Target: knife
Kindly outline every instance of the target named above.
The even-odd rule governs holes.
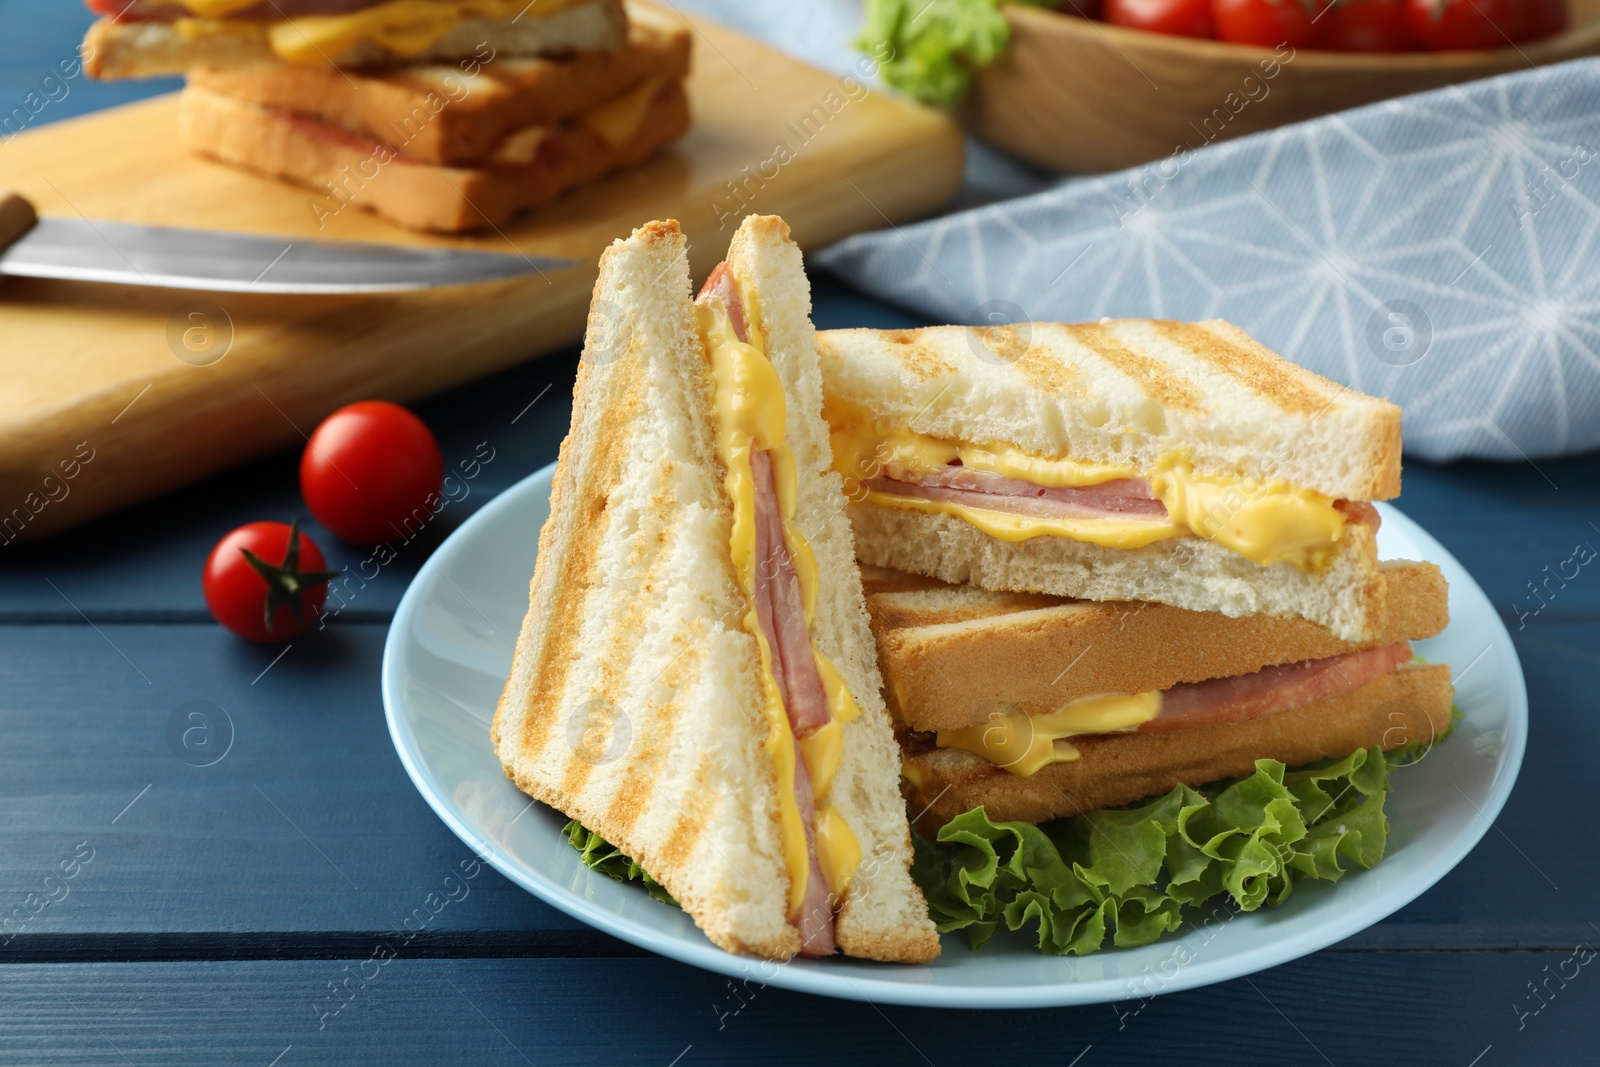
[[[18,194],[0,190],[0,274],[213,291],[300,294],[333,294],[402,291],[501,280],[574,266],[576,260],[438,248],[417,248],[370,243],[327,241],[55,217],[39,218],[31,204]]]

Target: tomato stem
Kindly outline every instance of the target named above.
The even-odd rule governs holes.
[[[274,633],[274,617],[279,606],[287,606],[297,626],[304,621],[300,595],[337,577],[340,571],[301,571],[299,567],[300,537],[297,517],[291,519],[289,539],[283,558],[278,565],[267,563],[249,549],[240,546],[239,550],[247,562],[267,584],[268,591],[264,604],[264,626],[269,635]]]

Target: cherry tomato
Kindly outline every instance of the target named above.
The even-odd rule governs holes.
[[[1107,22],[1124,27],[1180,36],[1199,38],[1214,38],[1216,34],[1212,16],[1212,0],[1105,0],[1104,17]]]
[[[1322,4],[1321,0],[1213,0],[1213,17],[1220,39],[1234,43],[1273,47],[1286,44],[1294,48],[1311,47],[1316,41],[1317,29],[1313,21]]]
[[[260,642],[280,641],[298,635],[311,625],[326,599],[328,581],[339,573],[325,570],[325,560],[317,546],[298,530],[297,523],[255,522],[237,528],[222,538],[210,553],[203,572],[203,590],[207,606],[219,623],[241,637]]]
[[[341,539],[365,546],[410,537],[436,509],[443,480],[443,459],[435,438],[424,423],[404,407],[382,401],[362,401],[335,411],[313,432],[301,457],[300,484],[306,504],[319,522]]]
[[[1317,47],[1325,49],[1348,52],[1396,52],[1413,50],[1416,46],[1407,24],[1403,0],[1337,0],[1317,19]]]
[[[1513,38],[1518,42],[1535,40],[1561,33],[1568,27],[1569,19],[1567,0],[1526,0],[1527,5],[1519,33]]]
[[[1095,19],[1101,16],[1103,0],[1060,0],[1055,5],[1056,9],[1062,13],[1076,15],[1083,18]]]
[[[1413,37],[1428,50],[1468,50],[1504,48],[1517,38],[1524,25],[1527,0],[1405,0],[1406,19]]]

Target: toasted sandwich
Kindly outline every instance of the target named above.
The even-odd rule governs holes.
[[[382,0],[86,0],[90,9],[103,16],[90,26],[84,45],[85,66],[93,77],[105,79],[137,78],[184,73],[195,68],[235,69],[277,63],[354,67],[402,63],[452,62],[488,53],[500,56],[556,55],[580,51],[614,51],[625,42],[626,20],[620,0]]]
[[[682,82],[689,72],[691,32],[683,22],[631,20],[625,45],[614,51],[586,50],[555,58],[497,58],[474,78],[451,64],[418,64],[362,70],[341,70],[326,64],[274,64],[235,70],[199,69],[189,72],[188,85],[279,115],[293,115],[359,140],[389,144],[415,163],[472,167],[488,161],[503,164],[530,163],[546,138],[558,135],[563,124],[603,132],[608,143],[622,145],[645,123],[648,102],[665,86]]]
[[[902,745],[908,807],[927,836],[956,816],[982,805],[991,819],[1039,822],[1134,802],[1183,784],[1194,787],[1251,773],[1258,758],[1292,766],[1346,756],[1360,748],[1429,744],[1450,731],[1452,700],[1450,668],[1416,660],[1408,642],[1439,634],[1448,622],[1447,583],[1433,564],[1393,561],[1380,568],[1389,609],[1380,631],[1361,641],[1343,641],[1304,619],[1267,616],[1235,617],[1145,602],[1095,602],[981,590],[880,568],[866,568],[865,581],[889,709]]]
[[[853,500],[851,517],[862,562],[983,587],[1100,600],[1142,600],[1236,616],[1265,614],[1308,619],[1353,642],[1382,632],[1385,588],[1376,553],[1378,516],[1370,501],[1393,498],[1400,490],[1400,409],[1333,383],[1279,358],[1231,323],[1104,320],[1078,325],[1036,323],[986,329],[953,326],[911,330],[840,330],[818,333],[835,463]]]
[[[717,946],[773,959],[843,952],[880,960],[922,962],[938,955],[937,935],[909,872],[911,841],[899,786],[900,756],[881,697],[877,664],[839,478],[831,472],[807,283],[798,251],[779,218],[747,218],[697,301],[691,301],[685,240],[676,222],[649,223],[602,255],[575,392],[570,434],[562,444],[526,616],[492,731],[505,771],[519,787],[615,845],[666,888]]]
[[[498,57],[467,72],[452,64],[419,64],[347,71],[328,64],[264,64],[236,69],[191,71],[181,102],[180,129],[184,144],[195,153],[307,187],[319,194],[307,202],[319,226],[351,205],[367,209],[409,229],[453,233],[497,227],[522,210],[539,206],[614,171],[640,162],[683,134],[691,123],[684,83],[690,64],[690,31],[687,23],[640,9],[646,18],[629,23],[627,43],[616,51],[580,51],[553,58]]]

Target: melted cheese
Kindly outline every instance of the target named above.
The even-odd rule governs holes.
[[[1247,480],[1210,478],[1196,475],[1182,456],[1163,457],[1150,477],[1154,493],[1162,500],[1171,519],[1193,533],[1214,541],[1264,566],[1284,562],[1317,573],[1326,567],[1347,526],[1347,518],[1326,495],[1276,482],[1265,485]]]
[[[1073,736],[1128,731],[1155,718],[1161,710],[1161,692],[1152,691],[1138,694],[1102,694],[1079,698],[1052,712],[1036,715],[1017,714],[998,716],[986,722],[956,730],[942,730],[937,733],[937,746],[967,750],[1021,777],[1030,777],[1047,764],[1076,761],[1080,754],[1066,739]]]
[[[234,13],[256,5],[261,0],[168,0],[168,2],[181,6],[194,15],[204,18],[225,18]]]
[[[329,61],[354,45],[370,41],[402,56],[415,56],[429,49],[465,17],[499,19],[517,16],[544,17],[575,6],[587,0],[539,0],[531,5],[525,0],[391,0],[363,10],[337,15],[302,15],[263,23],[233,20],[228,17],[255,4],[256,0],[176,0],[195,17],[176,20],[177,30],[188,38],[239,32],[265,25],[273,51],[287,62]]]
[[[1085,487],[1119,479],[1140,477],[1142,472],[1128,467],[1083,463],[1062,459],[1052,460],[1031,456],[1008,446],[963,444],[880,425],[864,408],[830,398],[825,409],[836,468],[848,482],[874,477],[886,468],[900,468],[917,472],[936,472],[958,459],[963,466],[1050,487]]]
[[[1038,457],[1004,445],[967,445],[882,426],[860,407],[832,400],[827,407],[836,469],[844,479],[849,497],[886,506],[958,517],[999,540],[1020,541],[1040,536],[1062,536],[1111,548],[1135,548],[1176,536],[1192,535],[1211,540],[1263,566],[1282,562],[1316,574],[1327,566],[1348,522],[1330,496],[1278,482],[1264,484],[1247,478],[1226,478],[1194,473],[1186,455],[1174,453],[1161,457],[1152,470]],[[964,467],[1049,487],[1085,487],[1119,479],[1146,478],[1168,512],[1166,518],[1086,519],[1042,518],[868,489],[860,483],[884,473],[933,474],[955,461]]]
[[[796,751],[804,762],[811,781],[816,811],[814,830],[818,865],[833,897],[842,896],[861,860],[860,846],[842,815],[826,801],[843,756],[843,726],[859,715],[859,709],[834,666],[812,648],[830,713],[830,722],[804,738],[795,739],[773,670],[772,653],[754,608],[756,555],[755,487],[750,462],[752,449],[769,453],[786,545],[799,583],[807,624],[813,619],[818,573],[811,548],[792,520],[796,510],[797,486],[794,459],[785,441],[786,407],[781,379],[764,352],[758,300],[753,290],[737,280],[750,342],[739,341],[725,308],[714,305],[696,305],[699,330],[715,380],[716,446],[726,468],[724,487],[735,507],[729,554],[749,606],[742,624],[756,639],[760,653],[763,712],[769,728],[764,746],[777,772],[781,837],[785,866],[790,878],[788,913],[792,922],[800,914],[810,874],[805,826],[794,793]]]
[[[596,134],[612,149],[617,149],[631,141],[644,122],[652,101],[667,79],[658,77],[648,79],[614,99],[580,115],[578,121]]]

